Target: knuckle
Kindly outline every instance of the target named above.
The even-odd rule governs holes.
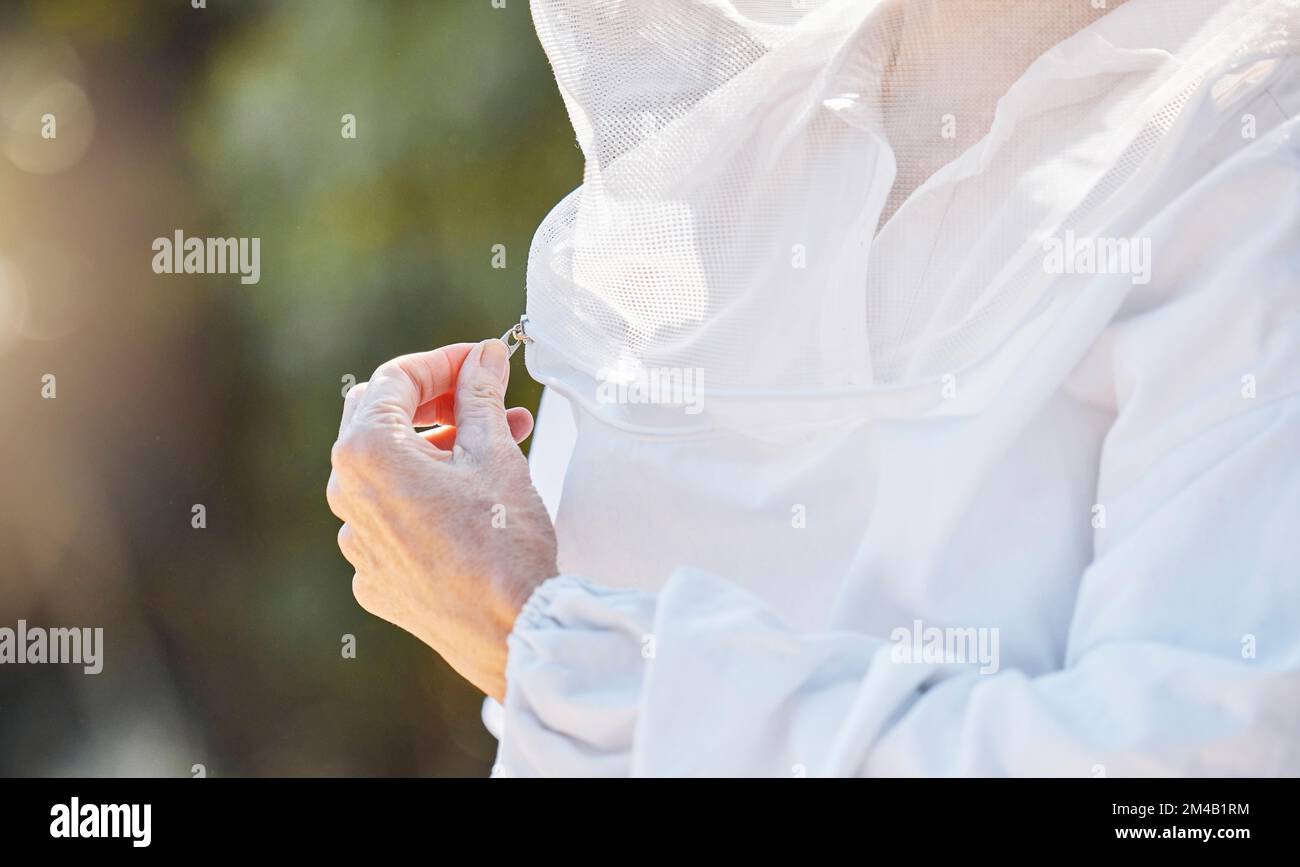
[[[379,365],[375,370],[371,380],[379,380],[392,377],[401,373],[401,369],[400,365],[396,359],[391,359]]]
[[[485,402],[504,401],[504,386],[500,381],[487,378],[480,378],[469,384],[469,390],[471,395],[475,400]]]
[[[355,447],[350,439],[346,438],[339,438],[333,445],[331,449],[331,465],[337,470],[343,468],[350,460]]]
[[[372,578],[358,572],[353,575],[352,590],[354,598],[360,607],[372,614],[382,617],[382,600],[380,589]]]
[[[360,606],[367,610],[371,610],[370,603],[373,597],[373,591],[372,582],[368,579],[364,577],[359,572],[354,574],[352,581],[352,591],[354,598]]]
[[[353,532],[349,524],[345,523],[339,529],[337,537],[337,544],[339,548],[345,556],[354,551],[355,540]]]
[[[370,457],[372,450],[371,437],[367,436],[364,430],[349,433],[335,442],[331,452],[331,463],[337,470],[346,470],[360,464]]]
[[[332,512],[341,517],[340,513],[345,505],[345,497],[340,483],[336,473],[331,473],[325,492],[326,500]]]

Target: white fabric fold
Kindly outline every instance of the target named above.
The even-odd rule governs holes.
[[[502,764],[510,774],[691,775],[1013,774],[1017,775],[1300,774],[1300,538],[1293,529],[1300,512],[1300,265],[1293,246],[1300,233],[1300,121],[1292,121],[1188,191],[1177,207],[1144,230],[1168,258],[1162,279],[1133,299],[1071,379],[1068,388],[1115,407],[1092,484],[1077,497],[1042,479],[1086,464],[1090,436],[1061,429],[1044,452],[1022,440],[1015,465],[977,456],[1015,438],[1016,418],[994,406],[981,430],[953,427],[925,438],[897,430],[881,457],[922,500],[919,504],[885,481],[878,492],[893,508],[877,515],[834,605],[834,628],[794,627],[763,600],[721,575],[682,566],[658,591],[604,588],[567,576],[546,582],[531,598],[511,637]],[[965,666],[894,660],[894,631],[915,619],[928,624],[996,627],[1002,645],[999,671],[981,674]],[[1084,524],[1105,507],[1086,552],[1071,552],[1056,539],[1062,514]],[[911,472],[938,453],[963,473],[930,484]],[[812,555],[803,570],[786,567],[785,583],[821,584],[826,563]],[[1046,384],[1023,379],[1007,398],[1021,407]],[[1081,563],[1077,576],[1052,576],[1073,560]],[[1059,514],[1053,500],[1061,495],[1075,503]],[[734,550],[718,561],[743,562]]]
[[[1175,0],[1130,0],[1027,68],[981,146],[978,126],[946,144],[898,115],[906,97],[849,92],[856,71],[886,74],[916,36],[888,15],[890,4],[815,3],[819,16],[778,15],[775,2],[751,40],[728,4],[645,0],[639,5],[537,0],[539,23],[588,157],[588,186],[540,230],[530,262],[528,371],[548,386],[533,474],[555,516],[561,574],[535,591],[511,634],[500,764],[506,775],[1300,775],[1300,165],[1300,58],[1293,43],[1300,6],[1291,0],[1196,0],[1197,16]],[[703,411],[601,399],[598,367],[623,352],[642,364],[704,371]],[[1074,242],[1125,244],[1143,265],[1055,269],[1044,251]],[[782,50],[799,55],[789,86],[810,83],[812,99],[748,88],[749,64],[782,62]],[[780,173],[759,173],[741,156],[707,170],[710,122],[734,110],[725,153],[769,156],[779,138]],[[643,254],[658,231],[679,240],[693,308],[676,304],[687,284],[663,285],[664,265]],[[949,147],[952,158],[905,198],[873,240],[876,216],[894,173],[918,181]],[[691,173],[635,179],[637,165],[663,167],[658,145],[691,143]],[[616,280],[585,283],[571,266],[579,246]],[[574,214],[597,214],[609,195],[643,234]],[[637,62],[623,67],[578,22],[609,36]],[[783,271],[793,242],[808,244],[809,271]],[[843,77],[818,77],[807,47],[821,48]],[[925,65],[893,70],[892,84],[925,82]],[[671,130],[634,123],[637,106],[667,118]],[[841,36],[884,35],[862,55]],[[920,15],[965,7],[918,2],[907,10]],[[735,66],[709,62],[713,51],[742,52]],[[936,150],[919,161],[902,146],[919,140]],[[981,52],[959,41],[947,47],[968,58]]]
[[[642,640],[651,634],[655,596],[639,592],[602,589],[570,576],[557,576],[540,585],[525,603],[509,640],[508,688],[504,706],[509,725],[502,733],[502,746],[497,762],[499,776],[551,775],[586,776],[614,776],[628,774],[643,669]]]

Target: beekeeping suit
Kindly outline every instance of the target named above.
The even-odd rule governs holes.
[[[808,0],[534,0],[533,14],[587,163],[582,185],[549,214],[533,242],[527,279],[527,370],[547,387],[532,458],[535,480],[555,515],[561,573],[533,592],[510,635],[499,774],[1096,775],[1300,773],[1300,21],[1295,0],[1079,0]]]

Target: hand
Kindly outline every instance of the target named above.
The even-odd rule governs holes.
[[[355,569],[352,592],[362,608],[414,634],[444,657],[462,676],[499,701],[505,696],[506,639],[521,607],[536,586],[557,573],[555,534],[544,505],[532,485],[526,461],[516,444],[532,431],[532,416],[523,408],[506,409],[503,401],[510,368],[504,343],[494,339],[478,344],[460,344],[397,358],[379,367],[370,381],[356,386],[347,393],[326,496],[331,509],[344,523],[338,535],[339,548]],[[415,426],[447,425],[420,433]]]

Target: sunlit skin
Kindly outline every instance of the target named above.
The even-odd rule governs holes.
[[[491,339],[480,344],[458,344],[396,358],[379,367],[369,382],[355,386],[346,397],[326,495],[332,512],[344,522],[338,536],[339,548],[354,568],[353,593],[362,608],[414,634],[441,655],[462,676],[489,695],[504,700],[507,639],[520,608],[536,586],[557,573],[555,534],[546,510],[530,479],[527,463],[517,444],[531,434],[533,418],[526,408],[505,408],[504,395],[510,371],[504,343]]]

